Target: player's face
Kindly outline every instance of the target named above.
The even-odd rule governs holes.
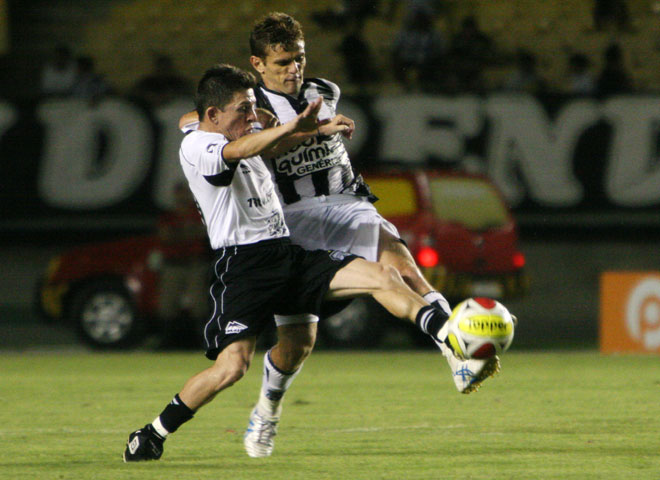
[[[302,85],[304,70],[306,64],[305,49],[304,41],[298,41],[293,49],[289,51],[283,49],[281,45],[276,45],[274,48],[268,47],[265,58],[261,59],[253,64],[261,76],[266,87],[275,91],[292,95],[298,94]]]
[[[228,140],[233,141],[241,137],[253,132],[253,123],[257,121],[255,109],[256,99],[253,89],[248,89],[241,91],[237,91],[230,102],[223,108],[219,115],[219,130]]]

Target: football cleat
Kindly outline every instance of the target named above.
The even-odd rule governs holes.
[[[244,438],[244,446],[246,451],[249,456],[254,458],[271,456],[274,448],[274,437],[276,436],[279,417],[267,417],[260,415],[255,407],[250,415],[249,422]]]
[[[456,388],[460,393],[467,394],[477,391],[485,380],[499,372],[501,367],[499,357],[496,355],[486,359],[477,359],[461,360],[456,357],[451,350],[443,343],[435,342],[438,344],[450,367]]]
[[[151,424],[147,424],[146,426],[130,434],[128,439],[126,448],[123,455],[124,462],[131,462],[153,460],[157,460],[162,456],[163,450],[163,444],[165,439],[156,432]]]
[[[438,338],[432,338],[438,346],[445,357],[452,372],[453,379],[456,387],[460,393],[467,394],[477,391],[485,380],[499,372],[501,368],[499,357],[496,355],[486,359],[476,359],[462,360],[455,356],[454,352],[447,345],[444,341],[447,337],[448,331],[448,321],[443,326],[438,334]]]

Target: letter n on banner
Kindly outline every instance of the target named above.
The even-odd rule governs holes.
[[[600,279],[600,351],[604,353],[625,352],[654,353],[660,354],[660,272],[603,272]]]

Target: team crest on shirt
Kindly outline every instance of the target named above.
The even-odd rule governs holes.
[[[269,234],[273,237],[279,237],[284,236],[288,234],[284,219],[280,211],[274,209],[267,221]]]

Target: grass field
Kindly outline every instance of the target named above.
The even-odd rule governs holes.
[[[0,354],[0,478],[5,479],[314,479],[605,479],[660,479],[660,359],[652,356],[601,356],[595,352],[509,353],[503,358],[503,374],[487,381],[478,393],[467,396],[456,393],[443,359],[436,352],[318,352],[311,356],[287,397],[273,457],[253,460],[243,452],[242,433],[260,384],[261,354],[245,379],[221,395],[167,441],[163,458],[158,463],[122,464],[121,456],[128,433],[154,419],[190,374],[209,365],[201,354],[177,353],[90,354],[84,353]]]

